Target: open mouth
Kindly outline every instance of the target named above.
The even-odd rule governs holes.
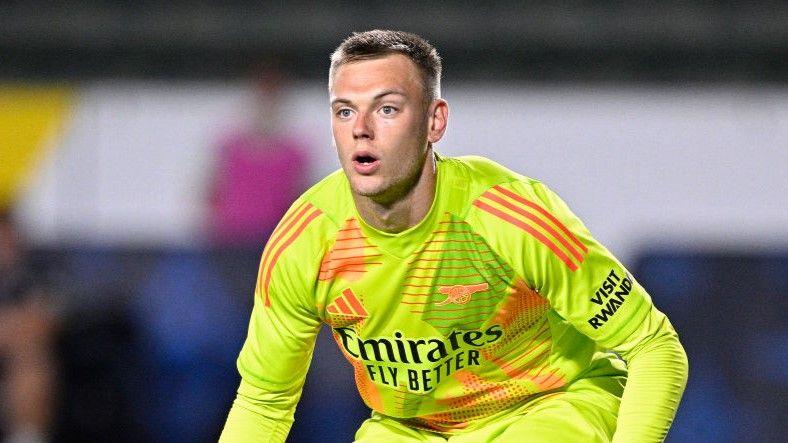
[[[377,159],[377,158],[367,153],[363,152],[355,155],[354,154],[353,161],[364,165],[366,165],[371,164],[378,160]]]
[[[353,155],[352,159],[354,168],[357,173],[363,175],[370,175],[374,174],[377,170],[380,163],[379,162],[378,158],[368,152],[364,151],[360,151]]]

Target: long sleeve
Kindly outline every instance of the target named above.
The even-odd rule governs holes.
[[[630,338],[615,349],[628,364],[628,379],[620,407],[617,428],[613,439],[614,443],[641,442],[663,442],[672,422],[687,381],[688,371],[687,357],[671,324],[663,314],[654,308],[646,319]]]
[[[616,351],[627,364],[628,376],[619,412],[614,442],[649,443],[663,441],[673,420],[686,383],[688,370],[687,358],[676,333],[666,316],[655,307],[648,293],[611,253],[594,239],[585,227],[560,199],[546,188],[542,188],[539,198],[582,242],[589,250],[575,272],[564,266],[543,266],[543,275],[537,279],[541,288],[559,313],[583,333],[595,341],[599,347]]]
[[[606,248],[596,241],[581,221],[556,194],[540,183],[518,182],[500,186],[497,192],[523,202],[533,213],[544,215],[541,222],[531,227],[534,232],[522,236],[522,272],[528,284],[548,300],[552,309],[578,332],[592,340],[598,348],[615,351],[627,364],[628,377],[621,404],[614,441],[645,443],[663,441],[674,417],[687,379],[687,358],[675,332],[665,315],[655,308],[650,296],[634,277]]]
[[[306,226],[321,213],[307,204],[299,204],[286,216],[271,236],[261,261],[247,337],[236,363],[242,380],[220,439],[223,443],[262,442],[284,442],[292,425],[294,414],[308,370],[320,324],[311,284],[320,264],[306,258],[315,256],[316,243]]]
[[[242,380],[236,398],[228,416],[220,441],[221,443],[246,442],[280,442],[285,441],[293,421],[294,404],[288,395],[280,395],[257,388]]]
[[[311,359],[319,324],[317,320],[307,316],[300,315],[282,297],[270,307],[263,306],[260,297],[256,297],[256,305],[252,313],[248,336],[239,356],[237,364],[242,378],[237,395],[230,412],[220,441],[228,443],[235,442],[284,442],[292,424],[296,405],[299,399]]]

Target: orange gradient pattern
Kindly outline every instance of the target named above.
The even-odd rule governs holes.
[[[373,260],[381,256],[377,251],[376,246],[369,243],[361,231],[358,222],[354,217],[346,221],[344,225],[338,232],[335,243],[331,249],[325,256],[320,266],[319,280],[323,281],[341,278],[347,281],[357,281],[361,279],[370,265],[380,265]]]

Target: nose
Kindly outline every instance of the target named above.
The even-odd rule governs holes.
[[[370,139],[374,139],[374,133],[370,119],[370,117],[365,113],[363,114],[359,114],[354,122],[353,129],[353,136],[356,140],[365,138]]]

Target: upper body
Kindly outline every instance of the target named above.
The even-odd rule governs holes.
[[[448,106],[440,97],[434,71],[423,67],[424,57],[414,59],[399,52],[353,58],[353,48],[343,44],[333,58],[330,82],[333,136],[342,168],[300,197],[277,226],[263,254],[248,337],[237,363],[243,380],[223,434],[225,441],[244,440],[252,433],[277,442],[287,436],[320,323],[330,324],[338,345],[355,370],[359,392],[370,408],[414,426],[452,434],[479,420],[488,419],[547,391],[559,391],[581,377],[618,377],[626,372],[624,363],[606,350],[615,351],[626,361],[630,375],[623,398],[616,438],[620,441],[656,441],[663,438],[672,419],[686,379],[686,358],[670,323],[652,304],[647,293],[612,255],[595,240],[561,200],[544,185],[482,158],[443,159],[431,150],[447,128]],[[376,38],[375,32],[358,35],[357,40]]]

